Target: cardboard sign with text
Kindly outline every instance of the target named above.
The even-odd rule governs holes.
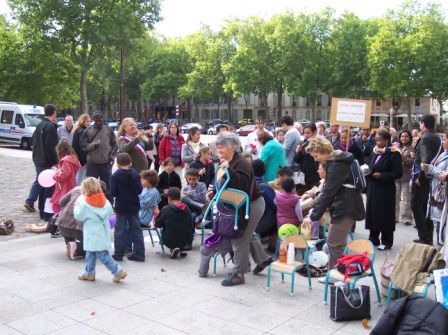
[[[370,119],[372,108],[372,100],[343,99],[345,98],[332,98],[330,118],[330,124],[337,124],[342,126],[357,127],[370,127]]]

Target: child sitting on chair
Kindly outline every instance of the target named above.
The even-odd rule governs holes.
[[[193,239],[192,226],[192,220],[190,211],[186,205],[181,200],[181,193],[179,188],[175,187],[172,187],[167,190],[168,205],[164,207],[154,221],[154,226],[157,228],[162,228],[162,240],[164,245],[170,248],[170,259],[176,259],[180,253],[180,256],[186,256],[186,246],[191,245]]]
[[[159,210],[162,210],[164,206],[168,205],[167,193],[169,188],[174,187],[182,188],[181,180],[179,175],[174,171],[175,166],[174,165],[174,161],[170,158],[166,158],[162,163],[164,170],[161,174],[160,172],[157,188],[161,196],[161,200],[159,204]]]
[[[300,197],[294,192],[295,188],[294,182],[293,178],[289,177],[285,177],[282,181],[282,192],[276,192],[275,202],[277,206],[277,223],[278,227],[284,224],[293,224],[297,226],[303,221],[303,217],[302,210],[300,204]]]
[[[186,171],[186,175],[187,185],[183,187],[182,192],[182,201],[188,206],[191,211],[193,222],[196,224],[200,224],[202,221],[202,216],[203,208],[205,211],[207,200],[206,202],[207,187],[203,182],[199,182],[199,170],[191,168]]]
[[[278,170],[277,175],[277,179],[270,182],[267,184],[270,186],[276,191],[282,191],[282,182],[284,178],[293,176],[293,174],[292,170],[288,167],[282,167]],[[293,193],[296,193],[295,189],[294,191],[293,189]]]
[[[158,205],[161,199],[159,192],[156,188],[158,181],[158,173],[154,170],[145,170],[140,173],[141,182],[143,189],[142,193],[139,195],[140,205],[139,217],[142,227],[150,227],[153,220],[153,217],[159,215]]]

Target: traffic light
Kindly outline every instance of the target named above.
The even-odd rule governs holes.
[[[180,110],[180,106],[178,105],[176,105],[176,117],[179,117]]]

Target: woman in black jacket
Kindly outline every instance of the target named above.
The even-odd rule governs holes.
[[[370,230],[369,239],[380,250],[384,250],[391,249],[393,242],[393,235],[395,228],[395,212],[396,192],[395,181],[401,178],[403,174],[401,153],[390,143],[391,138],[390,134],[387,130],[381,129],[376,136],[376,144],[369,162],[370,171],[370,175],[366,177],[367,183],[366,228]],[[381,244],[380,241],[380,233],[381,235]]]
[[[91,120],[90,116],[87,114],[82,114],[78,119],[75,126],[73,130],[73,135],[72,146],[81,164],[81,167],[78,172],[76,178],[77,184],[80,185],[82,181],[85,177],[86,172],[87,152],[82,149],[81,144],[81,139],[83,134],[86,129],[90,126]]]
[[[216,143],[217,150],[220,157],[221,167],[227,168],[230,176],[228,187],[243,191],[248,194],[250,201],[250,216],[245,226],[242,219],[239,223],[242,231],[242,236],[231,241],[234,253],[233,261],[234,265],[234,270],[220,283],[224,286],[233,286],[245,283],[244,275],[247,271],[249,266],[249,255],[250,251],[257,265],[253,271],[256,275],[272,262],[272,258],[265,253],[258,238],[254,234],[258,224],[263,215],[265,207],[265,203],[255,179],[254,173],[251,164],[239,154],[239,149],[241,145],[238,135],[234,133],[225,132],[218,135]],[[209,199],[213,198],[213,193],[211,190],[208,194]],[[245,210],[243,206],[240,210]]]
[[[311,139],[315,138],[317,129],[315,124],[311,123],[304,126],[303,133],[304,131],[305,140],[303,144],[298,146],[294,157],[294,161],[299,165],[299,170],[304,173],[305,177],[305,185],[299,185],[295,188],[297,188],[297,192],[300,196],[305,192],[318,185],[320,180],[317,170],[318,170],[319,165],[310,154],[306,150]]]
[[[347,242],[347,235],[354,223],[365,218],[365,213],[364,206],[360,192],[355,189],[350,166],[354,159],[352,154],[333,149],[331,142],[322,138],[315,138],[310,141],[307,149],[309,154],[318,162],[322,164],[326,170],[326,179],[320,195],[317,200],[309,217],[305,218],[303,223],[311,224],[311,222],[320,220],[327,209],[329,209],[331,219],[328,231],[327,242],[330,254],[329,265],[330,270],[342,255]]]

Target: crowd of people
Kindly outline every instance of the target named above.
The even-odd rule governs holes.
[[[160,229],[162,242],[170,251],[170,258],[185,257],[191,249],[196,229],[211,229],[214,217],[205,216],[206,209],[217,191],[215,185],[218,166],[227,170],[230,177],[228,187],[242,191],[248,195],[250,203],[249,218],[244,217],[243,208],[232,214],[239,219],[239,234],[234,237],[214,233],[200,249],[201,259],[198,276],[206,277],[211,256],[218,250],[233,257],[234,270],[221,283],[225,286],[244,284],[246,272],[251,270],[250,256],[255,264],[253,271],[257,275],[278,257],[280,242],[278,232],[283,225],[328,225],[327,243],[330,269],[342,255],[347,242],[347,234],[354,230],[356,221],[365,220],[365,229],[369,230],[369,239],[380,251],[393,248],[396,223],[417,227],[416,243],[433,245],[434,223],[437,228],[437,244],[444,242],[446,215],[446,179],[448,175],[448,140],[434,132],[435,118],[426,114],[420,120],[420,129],[404,130],[398,134],[393,128],[362,129],[355,135],[348,129],[332,123],[328,130],[324,122],[320,122],[297,126],[290,116],[281,117],[281,127],[274,134],[267,130],[264,119],[257,120],[256,128],[242,145],[239,136],[223,124],[218,126],[216,140],[206,145],[202,143],[200,129],[192,127],[185,141],[177,124],[171,123],[165,133],[162,123],[154,129],[139,129],[133,118],[124,118],[116,132],[108,127],[101,112],[80,115],[75,125],[71,116],[67,116],[64,125],[58,129],[56,123],[57,111],[53,105],[46,105],[45,119],[38,125],[34,134],[33,155],[36,177],[24,206],[30,212],[36,211],[34,204],[37,200],[40,218],[46,221],[55,218],[60,234],[65,238],[68,258],[86,257],[86,268],[79,280],[95,281],[95,265],[98,258],[111,272],[116,283],[128,275],[118,263],[124,259],[145,262],[145,248],[142,229]],[[352,168],[354,160],[367,167],[367,186],[365,196],[356,188]],[[40,186],[37,180],[38,174],[47,169],[54,169],[55,186],[47,188]],[[109,235],[110,216],[115,218],[113,255],[108,254],[111,247]],[[230,215],[226,206],[218,206],[216,216]],[[264,249],[259,238],[269,240],[268,249]],[[311,199],[313,204],[304,206]]]

